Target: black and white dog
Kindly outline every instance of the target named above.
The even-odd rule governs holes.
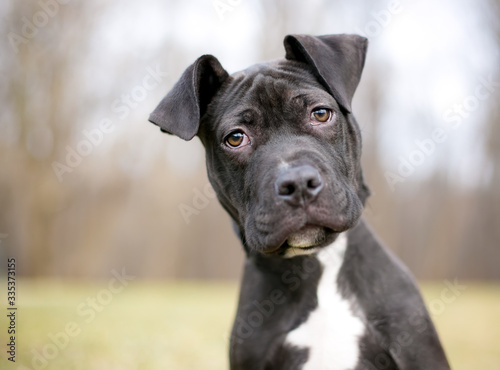
[[[331,35],[325,36],[289,35],[284,40],[286,58],[256,65],[229,76],[215,57],[204,54],[188,68],[150,116],[150,120],[164,131],[189,141],[197,134],[205,148],[208,176],[221,204],[230,215],[247,255],[237,314],[231,338],[230,359],[231,369],[306,369],[311,370],[332,369],[389,369],[432,370],[449,369],[447,359],[414,280],[399,260],[380,244],[362,217],[363,206],[369,194],[360,166],[361,144],[360,131],[352,113],[351,101],[360,79],[365,59],[367,39],[354,35]]]

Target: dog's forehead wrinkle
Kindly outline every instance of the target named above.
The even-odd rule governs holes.
[[[237,72],[232,75],[231,74],[233,87],[250,87],[255,84],[272,83],[272,80],[283,82],[287,82],[291,85],[298,86],[298,84],[322,88],[320,83],[316,81],[311,71],[306,66],[299,63],[283,60],[278,60],[278,61],[256,64],[242,71]]]
[[[304,118],[305,110],[308,106],[330,106],[335,109],[337,105],[333,97],[312,77],[312,73],[300,63],[279,60],[274,62],[257,64],[247,69],[233,74],[218,97],[215,109],[217,116],[222,117],[226,123],[222,125],[253,124],[258,121],[262,126],[273,127],[281,126],[282,121],[288,120],[297,121]]]

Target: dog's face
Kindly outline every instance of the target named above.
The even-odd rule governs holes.
[[[359,129],[350,111],[350,103],[361,74],[366,50],[366,40],[357,36],[336,35],[323,37],[301,36],[288,36],[285,40],[287,59],[257,65],[229,76],[214,57],[204,56],[188,68],[177,84],[149,118],[164,130],[188,140],[197,134],[205,146],[208,175],[221,203],[235,222],[248,253],[257,252],[272,256],[291,256],[312,253],[333,241],[339,233],[352,227],[360,217],[368,191],[364,183],[359,163],[361,146]]]

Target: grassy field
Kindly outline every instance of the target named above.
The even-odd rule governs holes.
[[[165,369],[172,370],[195,369],[220,370],[228,368],[227,357],[228,336],[235,309],[238,288],[236,283],[129,281],[125,287],[118,284],[109,286],[109,281],[87,282],[69,282],[20,280],[17,285],[18,299],[16,346],[16,364],[6,361],[8,322],[4,311],[0,318],[0,369],[118,370],[139,369]],[[457,370],[500,370],[500,285],[469,283],[459,289],[450,290],[448,282],[422,284],[424,295],[432,313],[453,368]]]

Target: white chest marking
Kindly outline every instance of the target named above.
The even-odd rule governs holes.
[[[337,275],[341,266],[345,250],[347,246],[347,236],[341,233],[334,243],[320,251],[317,256],[322,266],[323,270],[317,289],[318,306],[309,315],[306,321],[287,335],[285,343],[302,348],[309,348],[309,357],[307,362],[302,370],[342,370],[353,369],[358,362],[359,352],[359,340],[365,328],[361,319],[353,314],[350,302],[342,298],[336,286]]]

